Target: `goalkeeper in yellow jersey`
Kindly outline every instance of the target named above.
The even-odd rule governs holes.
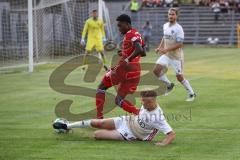
[[[98,18],[98,12],[97,10],[93,10],[92,13],[92,17],[89,18],[85,23],[84,28],[82,33],[81,44],[83,46],[87,45],[86,46],[85,51],[86,49],[86,55],[87,55],[93,51],[94,48],[98,53],[99,54],[99,58],[101,58],[104,66],[104,68],[107,72],[108,69],[106,65],[106,59],[103,52],[104,51],[104,47],[103,45],[106,41],[106,37],[104,29],[104,25],[103,21]],[[85,55],[83,62],[85,65],[86,63],[86,57]],[[85,43],[85,40],[87,34],[87,43]]]

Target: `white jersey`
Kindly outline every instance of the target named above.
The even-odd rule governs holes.
[[[176,23],[172,25],[168,22],[163,25],[163,31],[164,37],[163,35],[164,43],[164,48],[168,48],[176,44],[177,43],[183,43],[184,39],[184,32],[182,26],[180,24]],[[182,48],[180,48],[173,51],[166,53],[166,54],[169,58],[178,60],[182,59],[183,53]]]
[[[153,139],[155,135],[159,133],[159,131],[163,132],[165,135],[173,130],[167,122],[163,114],[163,113],[162,109],[158,106],[155,110],[151,111],[146,110],[143,106],[141,108],[138,116],[130,116],[128,120],[127,119],[127,124],[134,136],[142,140],[149,140],[149,141]]]

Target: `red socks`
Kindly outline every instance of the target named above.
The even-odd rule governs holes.
[[[105,90],[98,89],[97,91],[96,98],[96,102],[97,118],[99,119],[103,119],[103,109],[105,101]],[[127,101],[123,99],[117,104],[122,108],[122,109],[130,113],[132,113],[136,115],[138,115],[140,110],[141,109],[136,108],[134,105]]]
[[[122,100],[121,105],[120,107],[124,110],[130,113],[132,113],[136,115],[138,115],[140,110],[141,109],[136,108],[134,105],[129,102],[125,100]]]
[[[103,108],[105,101],[105,91],[98,89],[96,96],[96,103],[97,117],[99,119],[103,119]]]

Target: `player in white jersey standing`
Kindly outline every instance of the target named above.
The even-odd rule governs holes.
[[[154,91],[142,91],[141,94],[142,106],[140,110],[139,115],[135,115],[118,117],[106,119],[96,119],[86,120],[70,123],[68,121],[62,122],[57,122],[53,123],[53,129],[60,129],[69,130],[73,128],[85,128],[92,127],[101,129],[94,132],[95,139],[99,140],[103,139],[118,140],[124,140],[131,141],[135,140],[150,141],[161,131],[166,135],[163,140],[156,143],[155,144],[160,146],[164,146],[170,144],[175,138],[175,134],[171,127],[166,120],[162,110],[158,104],[156,98],[158,94]]]
[[[196,95],[191,86],[188,80],[184,78],[183,73],[183,61],[184,59],[182,47],[183,47],[184,36],[184,32],[182,27],[181,25],[177,23],[178,11],[176,8],[170,8],[168,12],[168,18],[169,22],[168,22],[163,25],[163,29],[164,35],[160,43],[159,47],[155,50],[156,52],[161,54],[161,55],[158,60],[157,59],[156,65],[153,71],[156,76],[167,85],[167,92],[166,94],[170,92],[173,88],[174,84],[170,82],[165,73],[165,70],[170,66],[173,68],[176,74],[177,79],[184,87],[187,90],[188,94],[186,101],[192,101],[195,99]]]

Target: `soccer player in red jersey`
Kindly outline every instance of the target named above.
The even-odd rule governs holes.
[[[131,24],[131,20],[129,16],[125,14],[123,14],[116,18],[119,31],[124,35],[121,51],[119,52],[120,58],[118,64],[105,74],[97,90],[96,96],[96,100],[97,118],[102,120],[103,116],[103,109],[105,101],[105,93],[107,89],[118,84],[117,95],[115,98],[115,104],[119,106],[124,110],[130,113],[137,114],[139,113],[139,109],[129,102],[125,100],[126,96],[135,92],[138,84],[140,80],[141,68],[139,63],[142,56],[146,56],[144,49],[144,43],[140,35],[136,29],[132,28]]]

